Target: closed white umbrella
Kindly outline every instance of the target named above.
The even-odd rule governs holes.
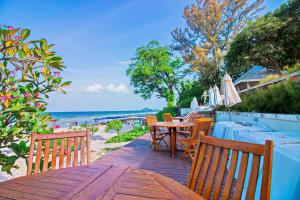
[[[241,102],[241,98],[240,98],[238,93],[234,85],[230,76],[226,73],[223,78],[222,81],[222,92],[224,96],[224,105],[229,108]],[[230,119],[231,121],[231,117],[229,112]],[[229,110],[230,112],[230,109]]]
[[[214,99],[216,106],[219,105],[223,105],[222,97],[221,97],[219,89],[217,86],[214,86],[213,90],[214,92],[214,97],[215,101]]]
[[[194,98],[192,99],[190,108],[193,110],[197,109],[198,107],[199,109],[199,105],[196,97],[192,97]]]
[[[214,90],[210,87],[209,91],[208,89],[209,101],[209,106],[211,107],[215,107],[216,105],[215,101]]]
[[[224,105],[227,107],[232,107],[232,106],[241,102],[241,100],[237,91],[234,85],[230,76],[226,73],[223,78],[222,81],[222,91],[224,95]]]

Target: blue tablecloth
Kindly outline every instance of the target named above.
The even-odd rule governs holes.
[[[300,132],[274,132],[269,129],[265,127],[255,126],[245,126],[231,122],[227,122],[223,121],[216,124],[213,134],[216,137],[239,141],[256,143],[260,144],[264,144],[266,140],[274,140],[274,145],[273,166],[272,175],[271,199],[300,199]],[[261,170],[259,175],[261,179],[262,174]],[[256,198],[258,199],[259,192],[257,192]],[[261,185],[258,183],[258,187]]]

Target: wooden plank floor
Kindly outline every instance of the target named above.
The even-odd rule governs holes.
[[[115,151],[109,153],[102,158],[94,162],[103,164],[124,165],[136,168],[139,168],[148,170],[153,171],[173,179],[184,185],[186,184],[191,165],[192,162],[187,158],[183,160],[178,159],[182,152],[177,152],[177,156],[174,160],[170,156],[169,150],[167,146],[161,146],[161,150],[153,151],[150,147],[150,142],[151,138],[149,134],[146,134],[123,147]]]

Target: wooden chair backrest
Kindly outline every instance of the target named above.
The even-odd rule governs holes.
[[[198,139],[198,138],[201,132],[202,133],[206,136],[209,134],[211,126],[212,120],[211,118],[199,118],[201,119],[197,119],[195,123],[195,128],[192,135],[192,139]]]
[[[152,131],[153,133],[153,127],[149,126],[152,124],[154,124],[158,122],[157,117],[154,115],[148,115],[150,116],[146,116],[146,122],[149,127],[151,133]]]
[[[50,168],[51,170],[59,168],[69,167],[86,164],[90,162],[90,133],[88,128],[86,131],[74,132],[65,132],[49,134],[40,134],[32,133],[29,155],[27,162],[27,175],[39,173],[41,171],[46,171]],[[59,161],[57,164],[57,155],[59,155]],[[36,154],[35,151],[35,143],[37,143],[36,150]],[[72,151],[74,151],[73,154],[73,160],[72,157]],[[66,159],[66,165],[64,164]],[[51,150],[51,155],[49,154]],[[32,166],[34,162],[34,167]]]
[[[219,199],[222,193],[222,199],[241,199],[243,188],[246,187],[246,199],[254,199],[258,178],[261,157],[264,157],[262,178],[262,182],[260,192],[260,199],[270,199],[271,176],[272,170],[273,142],[268,140],[265,143],[265,145],[248,143],[205,136],[201,134],[198,141],[198,145],[196,149],[196,155],[191,168],[187,186],[192,190],[198,193],[206,199]],[[244,183],[247,171],[249,157],[252,158],[252,162],[249,168],[250,175],[246,186]],[[237,175],[237,181],[234,187],[232,184],[236,173]],[[240,163],[238,161],[240,157]],[[221,193],[221,188],[223,189]]]
[[[163,113],[163,117],[165,122],[172,122],[173,121],[172,116],[170,113]]]
[[[146,116],[146,121],[147,125],[150,125],[158,122],[157,117],[154,115],[150,115],[152,116]]]
[[[189,122],[196,122],[197,119],[203,118],[203,115],[201,114],[191,114],[189,117]]]

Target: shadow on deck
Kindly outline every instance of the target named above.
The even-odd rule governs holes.
[[[169,149],[165,146],[161,146],[160,150],[154,152],[150,147],[150,142],[151,138],[149,134],[146,134],[121,148],[115,151],[109,153],[100,159],[95,161],[95,163],[107,164],[120,165],[125,165],[131,167],[144,169],[156,172],[163,175],[171,178],[177,181],[182,184],[186,184],[192,161],[187,158],[183,160],[179,159],[181,152],[177,152],[177,156],[173,160],[170,156]]]

